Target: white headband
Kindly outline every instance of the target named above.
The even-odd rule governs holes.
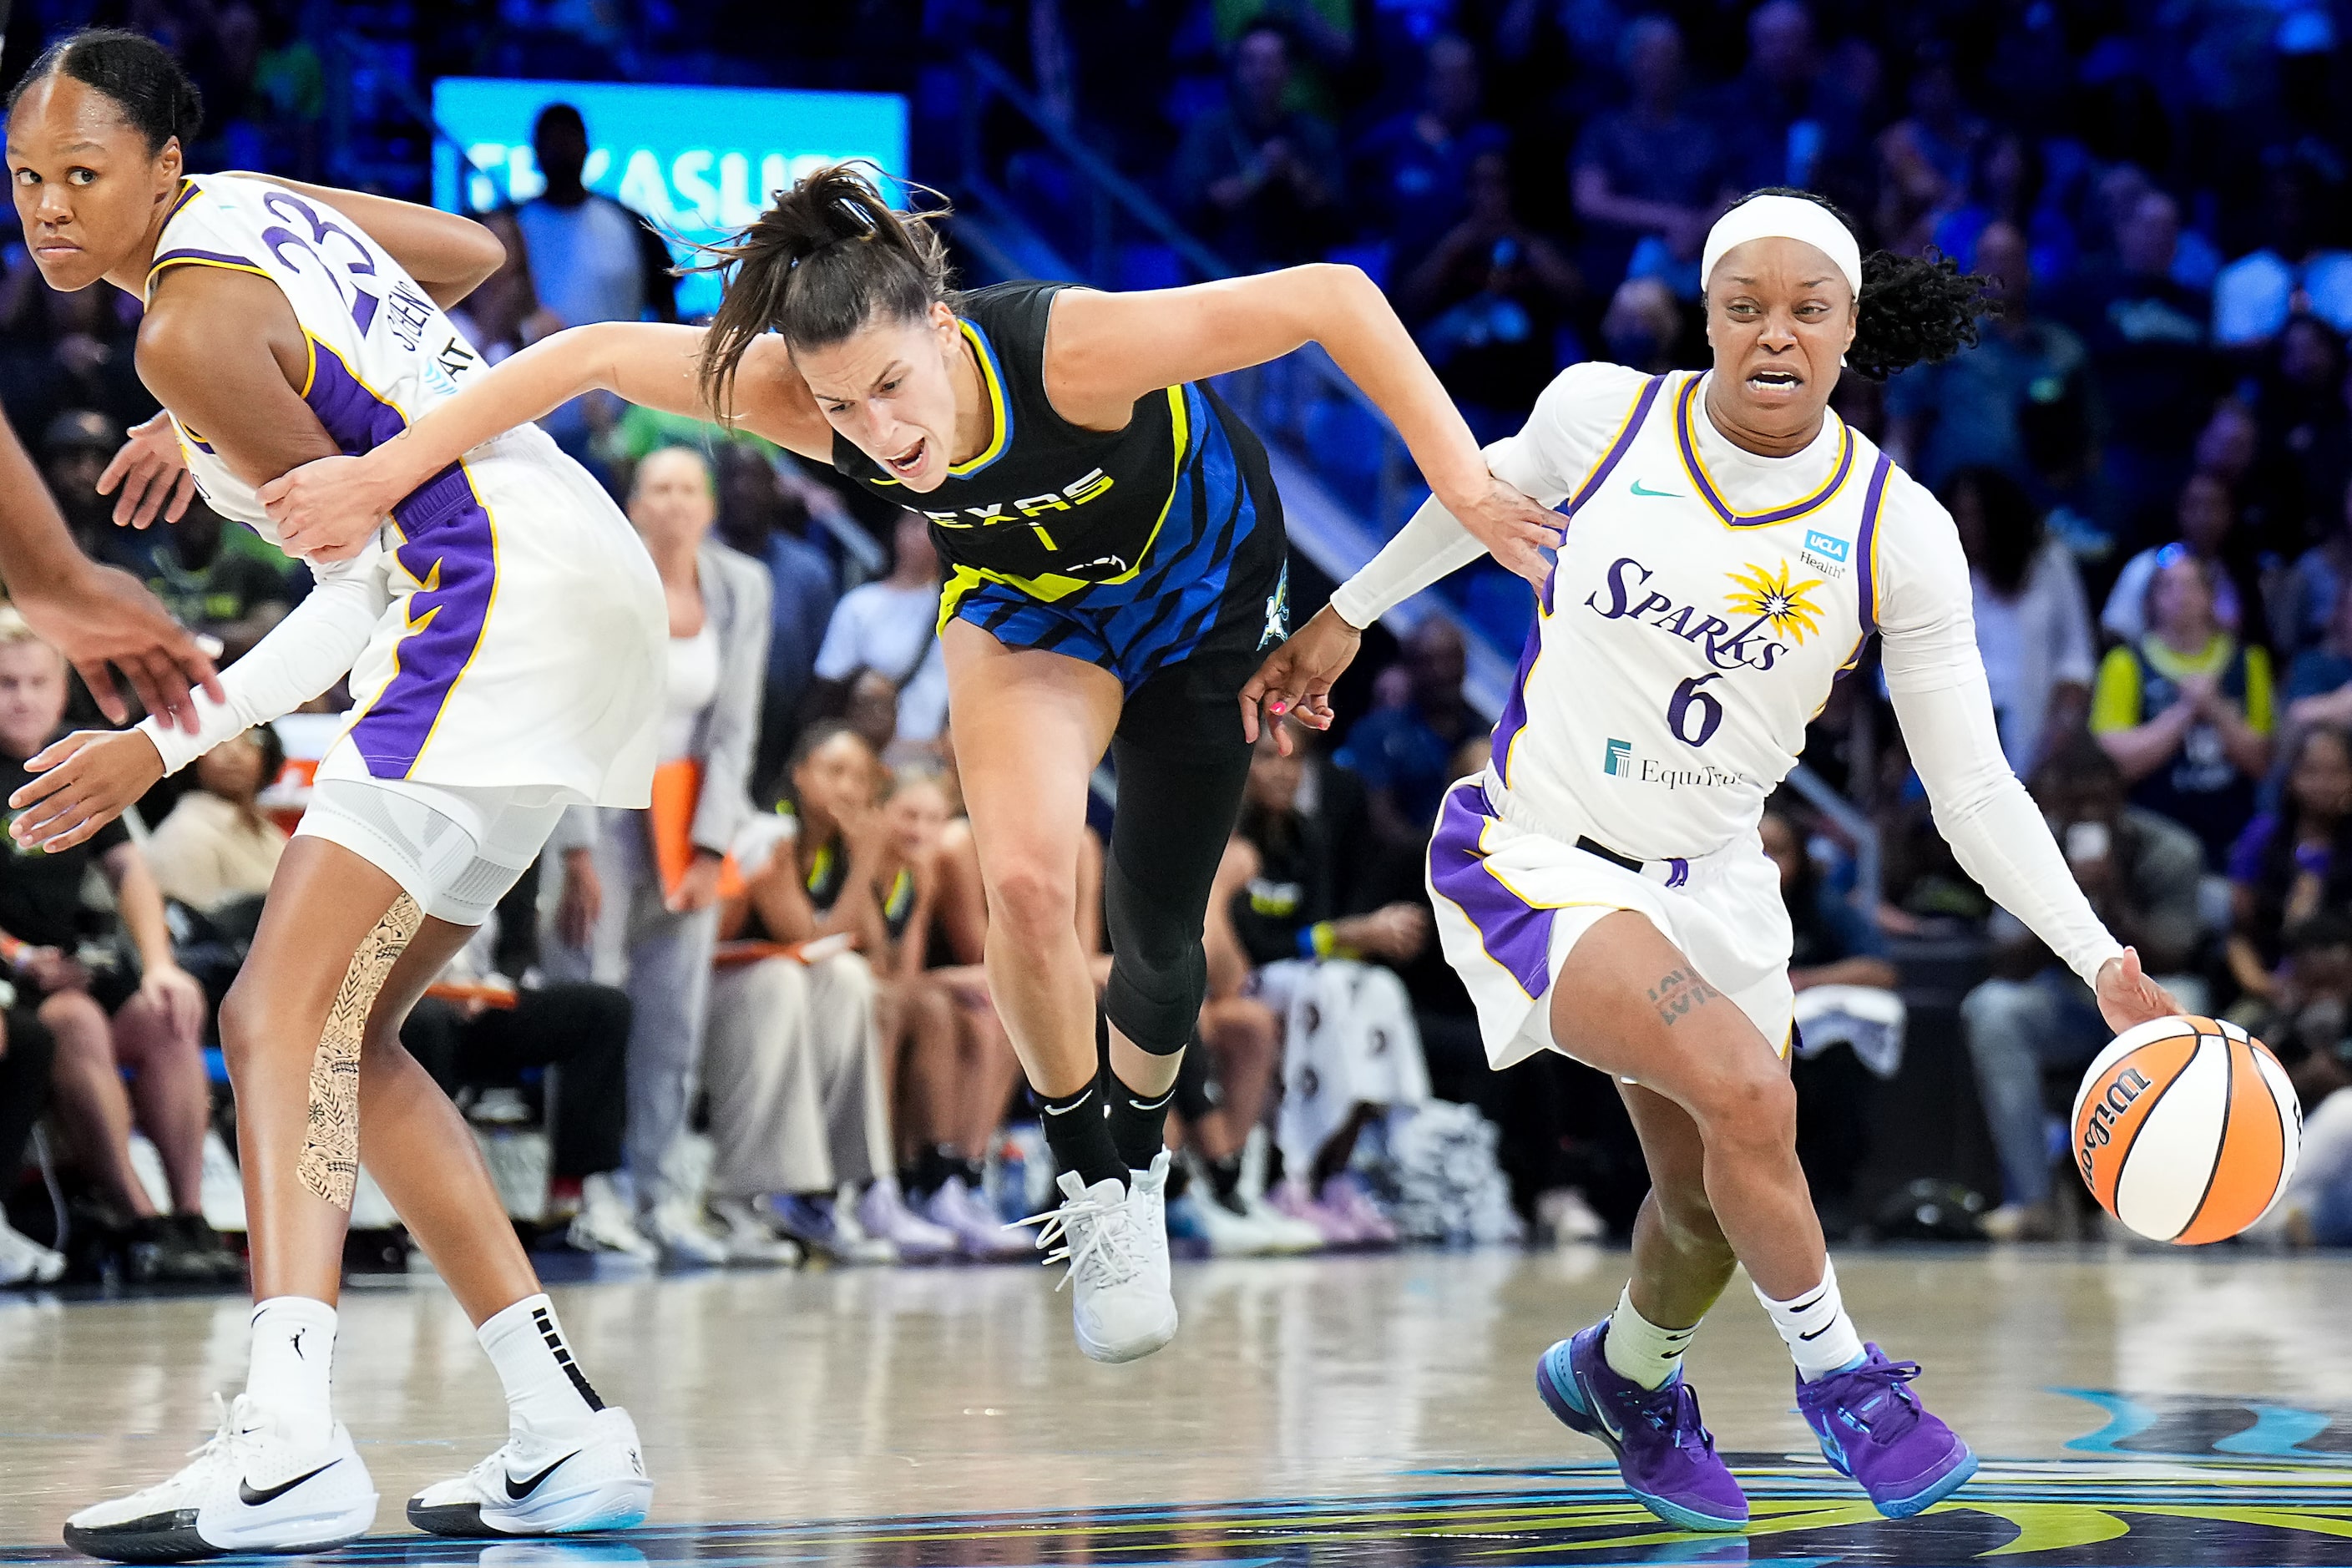
[[[1762,195],[1747,200],[1725,214],[1711,228],[1705,242],[1700,272],[1701,288],[1705,290],[1717,264],[1727,253],[1748,241],[1764,237],[1784,237],[1810,245],[1826,255],[1843,274],[1858,299],[1862,286],[1862,265],[1858,243],[1851,230],[1825,207],[1813,201],[1793,196]]]

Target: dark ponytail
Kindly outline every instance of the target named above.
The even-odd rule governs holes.
[[[1846,353],[1847,368],[1868,380],[1879,381],[1919,363],[1939,363],[1979,342],[1979,318],[1999,312],[1998,301],[1987,298],[1988,278],[1960,272],[1956,261],[1937,252],[1915,258],[1876,249],[1864,255],[1854,341]],[[1815,193],[1791,187],[1767,187],[1751,193],[1743,201],[1766,195],[1809,200],[1824,208],[1850,230],[1856,230],[1853,220],[1832,202]]]
[[[203,127],[203,98],[172,54],[150,37],[123,29],[90,26],[69,35],[47,48],[10,94],[6,105],[11,113],[28,86],[58,74],[75,79],[110,99],[119,109],[127,123],[144,137],[150,156],[159,153],[169,141],[178,138],[184,151]]]
[[[699,269],[729,272],[721,304],[709,326],[699,373],[702,394],[713,408],[727,408],[740,361],[758,336],[773,329],[796,351],[842,342],[872,321],[896,321],[921,318],[937,303],[956,303],[945,250],[932,225],[950,211],[942,202],[917,214],[894,212],[878,189],[876,173],[846,162],[817,169],[773,197],[772,205],[730,245],[709,247],[713,259]]]

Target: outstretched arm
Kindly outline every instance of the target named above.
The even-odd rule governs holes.
[[[185,733],[152,717],[128,731],[79,731],[57,742],[26,764],[36,776],[10,797],[9,806],[20,813],[11,826],[17,842],[58,851],[81,842],[142,796],[155,781],[184,767],[225,741],[282,716],[321,694],[350,671],[373,635],[390,602],[387,563],[380,552],[362,562],[323,571],[312,592],[221,678],[222,696],[197,699],[197,728]]]
[[[758,339],[745,355],[730,409],[714,410],[702,395],[698,372],[705,334],[698,327],[612,321],[566,329],[491,367],[469,373],[460,392],[364,457],[315,465],[262,488],[261,496],[288,551],[315,559],[337,559],[356,550],[396,502],[473,447],[591,391],[608,391],[635,405],[706,420],[728,419],[805,457],[829,461],[833,433],[777,338]]]
[[[2117,1031],[2180,1011],[2173,998],[2144,976],[2136,952],[2116,942],[2084,896],[2042,813],[2004,760],[1976,637],[1966,562],[1948,514],[1906,477],[1880,529],[1885,566],[1883,668],[1906,743],[1927,794],[1937,826],[1963,868],[2095,990],[2107,1023]]]
[[[1321,343],[1338,365],[1393,422],[1435,495],[1508,569],[1538,583],[1546,567],[1539,552],[1559,543],[1558,519],[1491,474],[1473,435],[1387,300],[1366,274],[1352,266],[1316,264],[1177,289],[1121,293],[1068,289],[1057,300],[1046,346],[1045,383],[1056,411],[1080,426],[1115,430],[1125,424],[1137,399],[1157,390],[1266,363],[1312,342]]]

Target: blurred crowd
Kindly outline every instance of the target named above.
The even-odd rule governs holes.
[[[1990,279],[2000,310],[1972,350],[1878,387],[1848,377],[1836,406],[1943,498],[1961,532],[2001,741],[2101,915],[2184,1002],[2246,1023],[2286,1060],[2313,1122],[2305,1177],[2271,1223],[2299,1240],[2352,1239],[2352,164],[2336,14],[2315,3],[1625,4],[1608,0],[865,0],[791,37],[757,9],[502,3],[394,7],[419,38],[414,68],[885,87],[910,94],[918,133],[951,119],[956,51],[984,48],[1233,268],[1344,258],[1377,277],[1482,435],[1507,435],[1559,366],[1597,357],[1656,370],[1705,363],[1696,266],[1706,226],[1740,192],[1778,184],[1826,192],[1874,247],[1943,253]],[[674,706],[653,810],[579,814],[412,1026],[410,1045],[477,1120],[518,1220],[547,1245],[682,1264],[1013,1257],[1049,1175],[986,981],[987,910],[959,792],[936,632],[940,572],[925,528],[759,441],[589,399],[547,423],[625,502],[672,591]],[[1558,1058],[1490,1074],[1465,997],[1433,949],[1419,859],[1441,791],[1483,763],[1487,722],[1464,693],[1474,647],[1514,648],[1531,610],[1507,592],[1373,642],[1339,731],[1289,758],[1262,748],[1208,923],[1211,993],[1172,1124],[1190,1181],[1171,1221],[1188,1244],[1221,1252],[1599,1233],[1625,1225],[1647,1179],[1606,1083]],[[205,1052],[216,1004],[332,716],[302,716],[217,752],[68,867],[12,852],[0,868],[0,952],[16,974],[0,1065],[0,1164],[30,1152],[0,1277],[234,1278],[234,1127]],[[1834,799],[1777,798],[1764,827],[1797,935],[1802,1157],[1834,1227],[1886,1227],[1887,1108],[1937,1082],[1979,1108],[1983,1196],[1965,1228],[2027,1239],[2070,1226],[2053,1127],[2105,1031],[2087,993],[1952,863],[1867,664],[1818,718],[1807,762]],[[50,294],[16,247],[0,277],[0,396],[89,552],[129,567],[236,658],[308,590],[302,568],[200,506],[168,528],[119,531],[97,484],[126,429],[154,412],[130,367],[136,304],[113,290]],[[542,195],[492,215],[510,263],[465,305],[465,327],[494,360],[569,323],[677,316],[664,256],[629,213],[581,185],[591,129],[560,108],[535,128]],[[100,9],[174,42],[200,74],[218,127],[194,163],[319,175],[324,62],[315,7],[149,2]],[[76,698],[53,656],[0,616],[0,754],[30,756]],[[1049,204],[1073,176],[1034,138],[995,131],[1005,190]],[[36,5],[11,33],[81,17]]]

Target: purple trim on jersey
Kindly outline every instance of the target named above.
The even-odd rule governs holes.
[[[183,262],[218,265],[258,271],[265,270],[249,258],[232,254],[213,252],[193,247],[181,247],[164,252],[155,257],[151,264],[150,273],[167,265]]]
[[[1679,888],[1687,885],[1689,872],[1688,860],[1683,858],[1670,858],[1668,861],[1670,871],[1664,885],[1669,888]]]
[[[1526,688],[1540,650],[1542,618],[1553,614],[1558,569],[1556,559],[1538,595],[1541,615],[1528,631],[1509,694],[1494,732],[1491,750],[1507,784],[1511,746],[1527,722]],[[1667,378],[1663,374],[1646,382],[1616,439],[1577,492],[1558,509],[1570,520],[1589,500],[1631,447]]]
[[[1696,450],[1691,411],[1700,376],[1693,376],[1677,400],[1675,418],[1676,437],[1686,469],[1702,497],[1726,524],[1735,527],[1759,527],[1780,522],[1816,510],[1841,488],[1851,470],[1854,441],[1850,430],[1841,430],[1841,455],[1837,467],[1826,483],[1813,494],[1790,505],[1767,513],[1745,517],[1734,511],[1714,489]]]
[[[1571,519],[1600,488],[1629,449],[1648,415],[1667,378],[1662,374],[1649,380],[1637,400],[1616,440],[1577,493],[1559,509]]]
[[[1475,779],[1457,785],[1445,796],[1429,853],[1430,879],[1436,891],[1459,908],[1478,931],[1483,950],[1509,973],[1531,1000],[1539,1000],[1550,981],[1549,956],[1556,910],[1528,906],[1487,870],[1479,838],[1485,826],[1495,819],[1482,787]]]
[[[404,571],[422,585],[410,595],[406,610],[410,632],[397,645],[394,676],[349,731],[351,738],[373,777],[405,777],[413,771],[454,689],[478,647],[498,583],[494,528],[461,465],[451,465],[393,508],[403,541],[394,554]],[[361,455],[404,428],[403,416],[354,377],[338,354],[318,343],[311,383],[304,395],[328,432],[346,454]]]
[[[1875,535],[1885,490],[1892,469],[1891,458],[1882,451],[1877,458],[1864,499],[1861,523],[1856,538],[1860,616],[1864,639],[1877,628],[1874,560]],[[1856,658],[1861,650],[1857,644]]]

